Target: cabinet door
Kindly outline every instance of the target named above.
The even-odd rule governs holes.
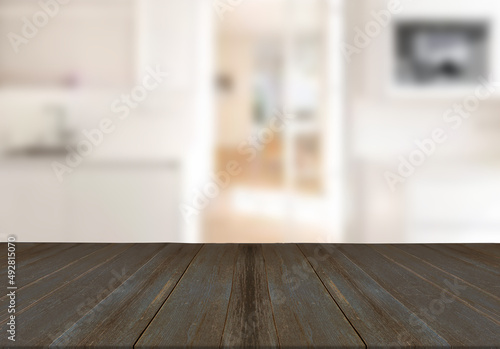
[[[4,241],[8,235],[13,234],[17,236],[18,241],[65,241],[65,235],[64,229],[65,221],[64,184],[58,182],[49,166],[7,166],[0,167],[0,229],[2,241]]]
[[[175,169],[155,165],[142,167],[124,166],[99,166],[78,169],[68,179],[68,211],[69,215],[68,228],[69,233],[68,240],[75,241],[127,242],[162,242],[175,241],[179,236],[177,220],[179,211],[178,207],[177,176]]]

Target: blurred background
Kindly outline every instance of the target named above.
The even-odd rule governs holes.
[[[500,68],[495,64],[500,58],[500,5],[493,0],[348,0],[99,0],[0,0],[0,232],[3,241],[12,233],[21,241],[142,242],[500,242],[500,84]],[[431,138],[438,127],[446,138],[425,155],[415,142]],[[414,169],[410,175],[401,175],[401,163],[407,161]],[[413,165],[415,150],[423,153],[423,160]]]

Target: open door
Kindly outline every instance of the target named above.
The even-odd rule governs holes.
[[[337,105],[332,109],[331,82],[336,62],[330,62],[332,38],[332,3],[325,0],[300,1],[286,0],[261,1],[257,0],[243,3],[215,20],[215,138],[214,171],[224,177],[229,165],[238,165],[238,173],[230,176],[229,183],[212,201],[205,215],[203,228],[204,240],[222,242],[273,242],[302,241],[315,242],[339,239],[341,234],[339,204],[341,171],[334,167],[340,165],[341,144],[338,117],[340,110]]]

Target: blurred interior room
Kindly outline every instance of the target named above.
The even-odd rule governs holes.
[[[20,241],[61,242],[395,242],[500,242],[500,66],[500,4],[494,0],[231,0],[70,0],[0,0],[0,231],[3,241],[11,233]]]

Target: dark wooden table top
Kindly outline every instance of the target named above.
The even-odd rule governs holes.
[[[0,336],[0,347],[85,346],[108,347],[280,347],[284,348],[321,347],[325,348],[404,347],[440,348],[449,347],[500,347],[500,245],[490,244],[401,245],[231,244],[48,244],[18,243],[16,247],[16,342],[9,341],[6,326],[9,318],[7,288],[7,244],[2,244],[0,278],[4,283],[4,294],[1,298],[0,316],[4,330]]]

